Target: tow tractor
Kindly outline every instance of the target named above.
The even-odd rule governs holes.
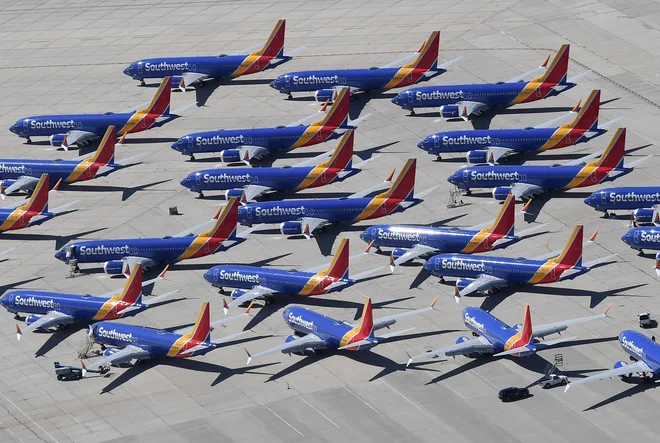
[[[83,378],[83,372],[82,368],[77,368],[77,367],[61,365],[58,361],[54,362],[55,372],[56,376],[59,381],[72,381],[79,380]]]

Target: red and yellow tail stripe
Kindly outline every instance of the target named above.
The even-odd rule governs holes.
[[[563,271],[571,268],[578,264],[581,258],[582,254],[583,226],[578,224],[574,229],[562,252],[559,256],[548,260],[540,266],[532,278],[527,282],[530,284],[536,284],[551,283],[556,281],[560,278]]]
[[[176,260],[181,260],[202,257],[214,253],[222,244],[226,239],[234,237],[237,227],[239,199],[233,196],[225,206],[220,214],[216,214],[217,219],[214,225],[210,230],[195,237],[186,251],[179,256]]]
[[[267,67],[269,61],[277,56],[282,51],[284,44],[286,20],[280,19],[277,23],[266,42],[262,48],[247,55],[243,61],[235,71],[229,76],[235,78],[244,75],[255,73],[260,71]]]
[[[592,127],[594,123],[598,120],[600,100],[600,90],[594,90],[587,99],[584,106],[581,107],[579,112],[572,122],[558,127],[546,143],[539,148],[539,151],[543,151],[560,148],[572,145],[579,141],[583,134]],[[576,108],[580,107],[578,102]]]
[[[346,130],[332,156],[329,160],[318,165],[311,170],[305,178],[295,189],[299,190],[321,186],[331,183],[337,176],[337,174],[347,168],[352,159],[354,146],[354,130]]]
[[[420,49],[417,58],[412,62],[407,64],[400,68],[390,81],[384,87],[385,90],[407,86],[414,84],[437,62],[439,47],[440,35],[440,31],[434,31],[429,38]]]
[[[544,75],[530,81],[527,84],[514,100],[508,104],[517,104],[525,102],[538,100],[545,97],[552,89],[552,87],[559,83],[567,74],[570,45],[564,44],[557,53]]]
[[[142,266],[139,264],[135,264],[122,292],[108,299],[99,310],[92,319],[93,321],[110,320],[121,318],[122,316],[119,312],[128,307],[136,303],[139,299],[142,293]]]
[[[533,334],[533,330],[531,317],[531,313],[529,305],[525,305],[525,311],[522,326],[519,332],[508,339],[504,346],[504,351],[507,351],[511,349],[514,349],[528,345],[531,342]]]
[[[21,229],[27,227],[32,217],[47,210],[48,204],[49,182],[49,178],[48,174],[42,174],[28,202],[14,209],[0,225],[0,232]]]
[[[78,181],[91,179],[97,174],[99,166],[105,166],[114,160],[115,150],[116,130],[115,126],[109,126],[94,155],[84,159],[76,166],[68,177],[64,181],[67,183],[72,183]]]
[[[414,190],[416,167],[416,159],[408,159],[408,160],[392,185],[387,191],[377,195],[368,203],[364,209],[353,221],[357,221],[381,217],[387,215],[396,209],[400,202],[407,199]]]
[[[164,77],[150,104],[146,107],[134,113],[123,127],[117,131],[117,135],[120,136],[130,133],[140,132],[149,129],[153,124],[157,118],[169,111],[171,98],[171,85],[172,81],[171,77]]]
[[[605,178],[609,172],[622,164],[625,152],[626,128],[618,128],[610,143],[600,158],[588,163],[578,172],[573,180],[563,187],[563,189],[569,189],[597,184]]]
[[[325,269],[316,273],[315,275],[311,277],[300,292],[299,295],[304,296],[308,296],[324,294],[327,292],[326,287],[337,281],[348,277],[349,259],[350,244],[348,238],[342,238],[332,261],[329,266]]]
[[[167,354],[168,357],[187,357],[191,355],[182,355],[183,352],[198,345],[207,341],[210,335],[210,307],[208,302],[203,302],[203,303],[197,318],[193,329],[179,338],[175,342],[171,347]]]
[[[363,313],[359,324],[349,331],[341,338],[339,348],[350,344],[367,338],[372,335],[374,326],[372,306],[371,298],[368,297],[365,301],[363,308]],[[352,350],[358,350],[358,348],[352,348]]]

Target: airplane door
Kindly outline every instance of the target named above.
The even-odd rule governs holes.
[[[327,182],[326,172],[324,171],[321,175],[321,182],[324,184],[328,183]]]
[[[291,85],[291,77],[289,75],[285,75],[284,77],[285,81],[285,85],[288,87],[292,86]]]
[[[601,200],[602,204],[607,204],[607,194],[605,193],[601,193]]]
[[[247,217],[250,221],[252,218],[252,216],[253,208],[249,206],[246,206]]]
[[[469,178],[468,173],[468,171],[463,171],[463,180],[466,184],[467,183]]]
[[[210,254],[211,250],[210,252],[210,247],[209,242],[206,242],[204,245],[204,249],[205,253]]]
[[[27,119],[23,120],[23,125],[24,131],[28,131],[29,129],[29,121],[30,120]]]
[[[437,148],[441,147],[440,146],[440,137],[436,135],[434,135],[433,138],[434,142],[434,146]]]
[[[323,135],[321,130],[320,130],[316,133],[316,137],[319,142],[322,142],[323,140]]]
[[[202,174],[198,173],[196,174],[195,175],[196,183],[199,187],[201,185],[202,181]]]
[[[412,69],[407,76],[407,80],[409,84],[413,84],[414,82],[414,78]]]
[[[142,74],[143,72],[143,64],[142,62],[138,62],[137,66],[137,70],[139,74]]]
[[[639,231],[635,231],[634,234],[634,243],[639,243],[640,239],[640,233]]]
[[[189,149],[193,149],[194,145],[194,141],[193,137],[189,137],[187,138],[188,144]]]
[[[541,88],[539,88],[541,87],[537,88],[535,92],[537,97],[537,98],[541,98],[543,97]]]
[[[215,282],[216,281],[220,280],[219,279],[219,270],[216,268],[215,267],[213,274]]]
[[[409,103],[413,103],[414,96],[413,93],[409,92],[407,95],[408,101]]]

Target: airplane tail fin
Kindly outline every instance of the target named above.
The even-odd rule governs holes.
[[[339,170],[348,170],[352,168],[352,159],[354,151],[354,130],[351,129],[346,131],[340,140],[339,143],[330,159],[318,165],[325,168],[331,168]]]
[[[560,255],[555,260],[556,263],[570,266],[581,266],[582,262],[583,242],[583,225],[576,225],[570,237]]]
[[[356,327],[359,328],[355,338],[359,340],[370,337],[373,337],[374,333],[374,325],[373,314],[372,301],[369,296],[365,301],[363,309],[362,316],[359,323]]]
[[[619,128],[615,133],[610,143],[600,158],[594,161],[592,165],[614,169],[623,169],[624,165],[625,146],[626,132],[626,128]]]
[[[131,305],[141,303],[142,295],[143,272],[141,264],[135,264],[122,292],[119,296],[120,300]]]
[[[109,126],[95,153],[91,158],[92,162],[102,166],[113,163],[115,154],[116,129],[115,126]]]
[[[210,306],[209,302],[203,302],[202,306],[199,313],[192,331],[190,332],[191,340],[195,341],[202,342],[209,340],[210,336],[211,329],[210,320]]]
[[[403,67],[408,68],[415,68],[427,70],[437,69],[438,55],[439,51],[440,33],[439,31],[433,31],[427,41],[420,47],[417,58]]]
[[[170,115],[170,107],[172,83],[172,78],[168,76],[164,77],[149,105],[137,112],[157,116]]]
[[[21,209],[29,212],[36,213],[48,212],[49,177],[49,174],[42,174],[28,202],[21,206]]]
[[[274,57],[280,57],[284,55],[285,26],[286,20],[280,18],[276,24],[268,39],[260,50],[257,51],[255,55],[260,55]]]
[[[580,110],[578,114],[573,121],[566,126],[569,128],[574,128],[586,130],[596,130],[598,127],[598,122],[600,103],[600,98],[601,90],[593,90]]]
[[[323,118],[312,124],[318,126],[328,126],[336,128],[340,127],[344,128],[348,127],[349,117],[350,95],[350,89],[347,87],[342,87],[335,91],[335,97],[332,105]]]
[[[523,321],[520,333],[520,344],[523,346],[531,344],[533,340],[533,330],[531,314],[530,306],[526,304],[524,314]]]
[[[497,217],[489,230],[494,234],[497,234],[503,236],[507,236],[514,235],[515,211],[515,200],[510,192],[503,204]]]
[[[200,235],[204,237],[208,237],[228,239],[234,239],[236,236],[238,217],[238,210],[240,203],[238,197],[231,197],[225,206],[219,210],[215,217],[216,221],[213,227]]]
[[[327,276],[337,279],[344,279],[348,278],[349,266],[349,239],[345,238],[342,238],[338,248],[331,263],[328,267],[325,272]]]
[[[376,196],[376,198],[385,198],[403,201],[414,201],[414,190],[416,170],[416,159],[412,158],[406,161],[406,163],[401,171],[391,186],[387,191]]]
[[[564,43],[561,47],[548,67],[543,75],[533,80],[542,83],[548,83],[560,85],[563,85],[567,83],[567,76],[570,45]]]

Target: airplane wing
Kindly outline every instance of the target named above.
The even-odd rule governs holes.
[[[598,153],[593,153],[583,157],[564,163],[563,165],[567,166],[571,166],[585,164],[589,162],[602,155],[602,152],[596,152]]]
[[[511,193],[515,199],[519,199],[533,196],[535,194],[541,193],[546,190],[542,187],[537,185],[524,183],[514,183],[511,187]]]
[[[468,120],[472,114],[478,115],[489,108],[489,106],[483,102],[467,101],[460,101],[455,104],[459,107],[459,116],[464,120]]]
[[[611,255],[604,256],[587,262],[583,262],[582,266],[587,268],[591,268],[599,264],[604,263],[618,256],[618,254],[609,254]],[[564,271],[561,276],[561,280],[565,280],[570,279],[573,274],[581,273],[582,271],[575,269],[569,269]]]
[[[143,102],[143,103],[130,107],[131,108],[126,108],[116,113],[132,113],[145,107],[151,103],[149,102]]]
[[[437,66],[438,70],[445,70],[463,58],[463,56],[460,56],[453,59],[447,61],[438,65]],[[425,75],[427,75],[426,72]]]
[[[515,150],[508,148],[493,146],[489,146],[487,150],[487,161],[490,165],[497,163],[499,159],[505,156],[510,155],[516,152]]]
[[[301,221],[303,228],[303,234],[307,239],[311,239],[311,234],[319,227],[331,223],[326,219],[319,218],[313,217],[302,217]]]
[[[46,214],[39,214],[34,216],[30,219],[29,226],[36,224],[44,219],[51,218],[64,212],[75,205],[80,201],[76,200],[57,207],[51,210]]]
[[[554,128],[570,122],[571,122],[580,111],[581,99],[571,111],[556,118],[552,119],[540,124],[533,126],[535,128]]]
[[[521,81],[526,78],[531,76],[535,76],[546,70],[549,59],[549,55],[542,64],[541,66],[532,70],[512,78],[506,81],[506,83],[515,83]]]
[[[424,308],[413,310],[406,311],[388,316],[378,318],[374,320],[374,330],[378,330],[383,328],[388,327],[394,324],[401,319],[409,317],[433,310],[436,303],[439,297],[436,297],[430,306]],[[389,336],[383,336],[381,337],[389,338]]]
[[[62,143],[61,147],[68,151],[69,146],[77,143],[81,144],[98,138],[98,137],[95,133],[87,131],[75,130],[68,131]]]
[[[390,267],[393,272],[394,267],[398,266],[403,263],[407,262],[423,255],[438,252],[439,249],[428,246],[420,244],[416,244],[413,248],[410,249],[401,256],[395,260],[391,261]]]
[[[2,192],[3,200],[5,195],[10,195],[15,192],[20,190],[21,191],[33,190],[36,186],[39,181],[39,178],[28,176],[20,176],[15,182],[8,187],[3,189]]]
[[[244,195],[247,202],[253,202],[255,198],[268,191],[272,189],[272,188],[266,186],[256,185],[250,185],[252,184],[244,186],[243,191]]]
[[[287,354],[309,350],[326,349],[328,344],[324,340],[313,334],[309,334],[304,336],[282,344],[256,354],[252,355],[248,352],[247,364],[250,364],[251,361],[255,359],[274,352],[279,352]]]
[[[246,55],[251,53],[252,52],[262,48],[266,42],[264,41],[248,48],[229,54],[227,54],[233,56],[242,55]]]
[[[485,274],[482,274],[460,291],[456,287],[455,295],[456,303],[460,302],[460,298],[475,292],[484,292],[490,289],[498,288],[507,286],[508,282],[500,278]]]
[[[386,189],[392,185],[392,182],[396,169],[393,169],[392,171],[386,179],[386,180],[371,187],[358,192],[347,197],[349,198],[362,198],[374,192]]]
[[[210,77],[207,74],[194,72],[186,72],[181,75],[181,79],[179,85],[179,89],[183,92],[185,92],[187,86],[189,86],[198,81],[204,78]]]
[[[151,358],[151,354],[145,350],[134,345],[129,345],[124,348],[117,351],[108,356],[93,362],[88,366],[83,366],[83,375],[84,377],[87,371],[99,371],[101,368],[112,365],[116,365],[128,362],[132,360],[143,360]]]
[[[170,265],[167,265],[156,278],[145,281],[144,280],[141,287],[145,287],[154,283],[164,278],[165,275]],[[118,289],[108,292],[104,294],[98,295],[98,297],[109,298],[114,296],[122,292],[123,287],[122,289]]]
[[[626,365],[606,371],[584,378],[573,381],[566,385],[564,393],[571,387],[571,386],[588,383],[608,378],[612,378],[638,372],[653,372],[647,364],[640,360],[634,363]]]
[[[494,351],[493,345],[485,337],[481,336],[476,338],[452,345],[443,348],[437,349],[414,356],[410,356],[406,366],[410,365],[412,362],[447,356],[455,356],[479,352],[482,353],[493,353]]]
[[[326,116],[328,106],[330,102],[325,102],[319,111],[315,113],[301,119],[295,121],[286,125],[286,127],[308,126],[309,125],[320,120]]]
[[[60,325],[73,323],[76,321],[73,316],[56,311],[50,311],[36,321],[30,324],[21,330],[17,324],[16,327],[16,332],[17,340],[20,340],[23,333],[31,332],[40,329],[46,329]]]
[[[242,295],[234,299],[228,304],[223,307],[226,316],[230,308],[241,305],[242,304],[254,300],[254,299],[268,295],[276,294],[278,292],[276,290],[262,286],[256,286]]]
[[[306,167],[315,166],[327,160],[333,156],[334,150],[325,152],[314,157],[306,159],[294,165],[293,167]]]
[[[135,265],[140,264],[144,269],[148,269],[158,263],[149,258],[134,256],[127,256],[120,259],[124,264],[124,275],[127,276],[130,274],[130,271]]]
[[[642,157],[627,164],[624,164],[624,169],[628,170],[631,169],[653,157],[653,155],[647,155],[649,156]],[[613,172],[615,171],[611,171],[609,172]],[[610,175],[612,174],[607,174]]]
[[[610,127],[624,118],[623,116],[620,116],[603,124],[598,126],[597,131],[588,131],[582,135],[588,139],[589,139],[601,134],[605,131]]]
[[[249,166],[252,159],[260,159],[271,152],[266,148],[259,146],[243,145],[237,148],[239,151],[239,156],[242,162]]]
[[[381,69],[386,68],[401,67],[411,61],[415,59],[419,54],[419,52],[415,52],[410,54],[391,62],[381,66],[378,68]]]

